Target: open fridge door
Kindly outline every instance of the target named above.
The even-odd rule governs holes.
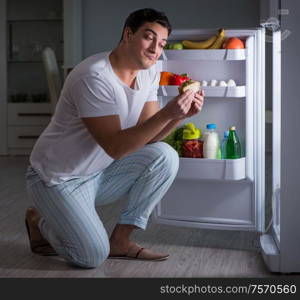
[[[276,272],[280,271],[279,247],[280,243],[280,203],[281,171],[281,97],[281,30],[273,31],[272,44],[272,64],[273,68],[272,77],[272,82],[273,86],[272,91],[273,105],[272,128],[273,134],[272,143],[272,164],[273,168],[272,187],[272,216],[271,225],[267,233],[262,235],[260,240],[263,258],[271,271]]]

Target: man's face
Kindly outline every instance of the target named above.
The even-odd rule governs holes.
[[[147,69],[156,63],[162,52],[165,45],[166,45],[168,36],[168,29],[157,23],[146,23],[137,30],[133,35],[130,29],[126,39],[126,41],[131,52],[134,62],[137,66],[138,69]]]

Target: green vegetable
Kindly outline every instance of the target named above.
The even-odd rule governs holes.
[[[183,135],[183,131],[184,127],[179,127],[171,132],[163,141],[167,143],[177,151],[179,156],[182,156],[182,151]]]

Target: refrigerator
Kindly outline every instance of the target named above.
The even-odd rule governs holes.
[[[245,44],[245,49],[200,49],[164,50],[156,66],[158,72],[166,71],[178,74],[186,73],[194,80],[209,82],[214,79],[220,82],[232,79],[237,83],[234,87],[214,86],[202,87],[205,93],[205,100],[202,112],[186,120],[182,123],[193,122],[203,133],[207,123],[215,123],[221,141],[225,130],[231,126],[235,126],[242,146],[242,158],[234,159],[180,158],[179,170],[173,183],[161,201],[156,207],[153,214],[154,221],[161,224],[207,229],[255,231],[261,234],[260,239],[261,253],[270,271],[277,272],[300,272],[299,258],[294,258],[298,262],[292,267],[285,266],[280,255],[281,226],[280,213],[281,148],[281,110],[281,32],[279,28],[266,36],[266,25],[261,27],[252,29],[225,29],[225,37],[237,37],[243,40]],[[265,179],[265,79],[266,72],[265,61],[265,53],[266,37],[272,40],[273,124],[273,140],[272,199],[270,199],[272,208],[272,220],[266,224],[265,215],[266,190]],[[179,42],[185,40],[204,40],[217,33],[219,29],[175,29],[169,37],[169,43]],[[162,108],[170,99],[178,95],[178,86],[166,85],[159,88],[159,99]],[[300,244],[296,245],[300,251]]]

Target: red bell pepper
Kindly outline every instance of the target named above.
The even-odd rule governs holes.
[[[186,75],[188,74],[180,74],[182,75],[177,74],[173,74],[171,78],[170,79],[170,85],[177,85],[179,86],[184,82],[188,80],[190,80],[190,78]]]

